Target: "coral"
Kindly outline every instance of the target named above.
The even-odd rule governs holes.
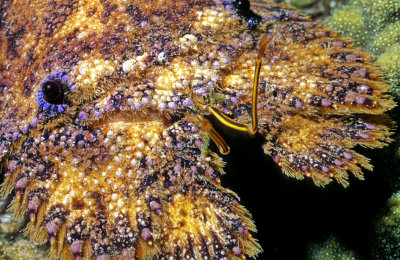
[[[363,10],[365,13],[365,17],[368,17],[367,24],[370,29],[375,28],[379,31],[381,29],[385,27],[392,22],[399,21],[400,17],[400,2],[397,0],[377,0],[373,1],[367,0],[360,0],[363,6]]]
[[[0,201],[0,259],[9,260],[29,260],[48,259],[47,254],[48,249],[46,245],[42,246],[37,245],[32,243],[29,239],[23,236],[21,230],[26,226],[27,218],[19,219],[13,218],[13,214],[9,213],[5,213],[5,207],[9,202],[8,198]]]
[[[9,236],[5,236],[4,234],[0,234],[0,259],[7,260],[45,260],[49,259],[47,255],[47,248],[44,246],[39,246],[33,243],[27,238],[21,237],[23,236],[18,236],[14,238],[10,238]]]
[[[386,71],[385,76],[393,86],[392,93],[399,98],[400,96],[399,90],[400,86],[400,56],[399,52],[400,36],[400,0],[380,0],[376,1],[362,0],[352,0],[345,6],[334,12],[327,22],[329,26],[346,36],[354,39],[354,44],[376,55],[375,61]]]
[[[309,15],[315,19],[322,20],[324,19],[331,14],[331,11],[336,9],[342,6],[346,1],[347,0],[275,0],[273,1],[279,3],[281,2],[292,5],[300,11],[305,14]]]
[[[372,236],[373,246],[372,251],[376,259],[400,259],[400,192],[396,192],[388,201],[387,208],[380,218],[376,223],[376,228]]]
[[[365,24],[364,23],[364,18],[362,9],[361,4],[356,2],[352,2],[351,4],[347,5],[336,11],[329,17],[328,25],[340,32],[344,35],[352,39],[353,43],[359,46],[366,42],[369,36],[369,33]]]
[[[389,24],[376,34],[368,43],[367,48],[372,52],[378,54],[383,54],[387,52],[387,53],[398,54],[398,52],[388,50],[391,46],[398,44],[400,44],[400,21],[395,21],[397,22],[391,23]]]
[[[361,259],[356,252],[347,248],[341,244],[335,236],[331,235],[325,241],[312,244],[308,247],[308,255],[307,259],[310,260],[354,260]]]
[[[392,91],[397,97],[400,97],[400,47],[400,43],[396,43],[391,46],[383,53],[380,55],[377,61],[382,67],[385,71],[387,77],[390,82],[393,86],[395,86]]]

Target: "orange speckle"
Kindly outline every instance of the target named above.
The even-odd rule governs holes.
[[[369,76],[370,79],[374,80],[378,78],[378,75],[373,73],[372,72]]]

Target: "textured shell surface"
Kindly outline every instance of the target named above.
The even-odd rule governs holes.
[[[249,213],[240,203],[235,193],[221,186],[220,177],[224,163],[218,154],[206,148],[209,141],[206,129],[194,119],[199,115],[209,118],[207,107],[212,108],[240,123],[251,124],[252,85],[261,36],[268,39],[267,51],[263,54],[258,91],[258,135],[265,139],[263,149],[282,169],[283,173],[298,179],[311,178],[316,185],[325,185],[334,180],[347,187],[349,173],[363,179],[362,168],[373,169],[367,158],[352,149],[357,145],[379,149],[390,142],[391,119],[383,113],[395,105],[386,93],[389,87],[381,79],[381,71],[368,60],[368,56],[337,35],[287,6],[258,1],[243,1],[225,0],[147,1],[125,0],[40,0],[22,1],[2,0],[0,6],[0,156],[4,180],[1,189],[1,196],[15,195],[9,209],[18,217],[29,216],[30,221],[24,232],[36,243],[51,243],[50,257],[64,259],[243,259],[247,256],[256,257],[263,249],[249,232],[256,230]]]

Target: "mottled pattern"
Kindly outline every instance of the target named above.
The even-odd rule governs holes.
[[[3,197],[15,190],[16,195],[10,207],[18,217],[28,214],[31,220],[25,232],[36,242],[51,242],[51,256],[64,259],[94,258],[103,259],[121,255],[124,259],[168,258],[201,259],[231,259],[257,255],[262,250],[248,230],[255,231],[255,226],[235,194],[219,185],[223,163],[218,155],[206,149],[207,135],[196,122],[195,115],[207,116],[204,107],[213,106],[239,122],[250,123],[251,93],[259,37],[265,33],[270,43],[263,57],[259,89],[258,109],[261,133],[266,138],[264,149],[282,168],[286,174],[299,178],[311,177],[317,185],[324,185],[334,179],[346,186],[349,171],[362,179],[361,167],[372,169],[367,159],[351,149],[356,145],[381,148],[389,140],[390,120],[382,113],[394,106],[393,102],[384,94],[388,86],[379,80],[380,72],[367,60],[367,56],[319,25],[287,7],[254,0],[252,11],[247,1],[192,0],[188,1],[65,1],[2,1],[0,8],[0,156],[6,178],[1,190]]]

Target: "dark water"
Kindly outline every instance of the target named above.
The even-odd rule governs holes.
[[[389,184],[387,168],[388,155],[391,149],[358,149],[359,152],[372,159],[371,163],[374,165],[374,172],[364,171],[365,180],[361,181],[350,175],[350,186],[345,188],[334,181],[325,187],[316,187],[311,179],[299,180],[285,176],[271,159],[263,153],[261,146],[263,140],[255,138],[251,138],[220,128],[231,148],[231,153],[223,158],[227,163],[225,169],[227,173],[222,179],[222,185],[234,191],[240,196],[242,204],[252,213],[258,229],[258,233],[254,235],[260,242],[265,252],[257,259],[306,259],[307,246],[314,242],[323,242],[329,235],[333,234],[343,246],[356,251],[362,259],[372,259],[372,247],[376,243],[373,230],[375,222],[385,206],[387,200],[394,192]],[[398,110],[392,113],[399,116]]]

